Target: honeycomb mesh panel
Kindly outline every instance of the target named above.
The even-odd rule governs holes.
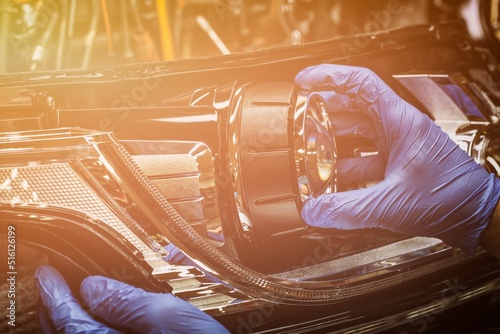
[[[78,211],[105,223],[131,242],[145,257],[155,254],[144,242],[137,238],[129,228],[121,222],[119,218],[101,201],[97,195],[76,173],[67,163],[52,163],[54,164],[8,168],[0,168],[0,202],[5,204],[18,205],[32,204],[37,205],[48,205],[66,208]]]

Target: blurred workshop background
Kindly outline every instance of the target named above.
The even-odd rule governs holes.
[[[474,13],[467,12],[468,3],[480,0],[457,1],[449,0],[377,0],[359,1],[337,0],[7,0],[2,0],[0,6],[0,73],[41,70],[80,68],[141,62],[148,62],[242,52],[278,46],[298,44],[342,36],[376,31],[429,22],[444,22],[473,17]],[[498,14],[496,10],[492,14],[492,22],[498,25]],[[498,9],[498,0],[492,0],[491,8]]]

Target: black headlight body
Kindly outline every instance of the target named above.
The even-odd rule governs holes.
[[[412,238],[382,230],[344,231],[310,229],[301,219],[300,212],[307,197],[370,185],[341,183],[336,172],[337,159],[377,153],[367,138],[341,138],[332,131],[327,108],[319,97],[294,86],[293,77],[305,66],[328,62],[371,67],[402,96],[435,120],[462,148],[491,171],[499,174],[498,132],[495,97],[499,94],[482,82],[492,74],[473,49],[460,47],[468,40],[457,26],[421,26],[416,29],[373,35],[366,46],[346,55],[346,46],[356,42],[349,38],[238,55],[144,65],[71,72],[48,72],[44,77],[27,74],[0,77],[0,90],[21,98],[23,104],[2,104],[0,156],[2,232],[10,225],[23,232],[19,240],[49,255],[50,262],[63,272],[76,292],[80,280],[88,274],[108,275],[152,291],[171,292],[214,316],[233,331],[313,331],[324,330],[381,331],[431,316],[438,310],[448,310],[492,297],[499,290],[498,263],[481,251],[471,258],[433,238]],[[164,246],[173,246],[196,264],[185,265],[171,260]],[[428,58],[431,51],[440,57]]]

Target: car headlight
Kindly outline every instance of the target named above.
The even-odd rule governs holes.
[[[319,96],[300,91],[290,82],[267,82],[265,83],[253,83],[238,90],[235,95],[234,103],[230,117],[228,153],[238,211],[243,229],[250,238],[256,237],[263,240],[273,237],[296,232],[302,232],[308,228],[299,215],[303,204],[303,194],[316,196],[334,191],[336,182],[336,148],[329,120],[322,102]]]

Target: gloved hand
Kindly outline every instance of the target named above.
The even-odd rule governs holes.
[[[470,254],[474,253],[479,241],[480,234],[487,225],[500,195],[500,181],[476,163],[445,134],[430,118],[402,99],[372,71],[363,68],[326,64],[305,68],[294,78],[297,85],[322,97],[333,121],[332,126],[337,135],[362,134],[376,142],[380,154],[376,156],[338,160],[338,180],[370,181],[379,178],[384,180],[372,187],[320,196],[307,202],[302,209],[302,216],[307,224],[318,227],[339,229],[382,228],[415,236],[424,236],[440,238],[450,246],[461,248]]]
[[[188,303],[169,294],[151,293],[111,279],[99,276],[89,276],[81,284],[81,295],[92,312],[109,323],[133,332],[144,333],[229,333],[224,327],[205,313]],[[96,332],[101,333],[121,333],[95,320],[84,310],[73,296],[63,277],[53,267],[41,266],[35,273],[35,283],[42,302],[51,320],[40,318],[40,324],[44,333],[50,333],[55,332],[47,325],[52,322],[57,332],[76,333]]]

